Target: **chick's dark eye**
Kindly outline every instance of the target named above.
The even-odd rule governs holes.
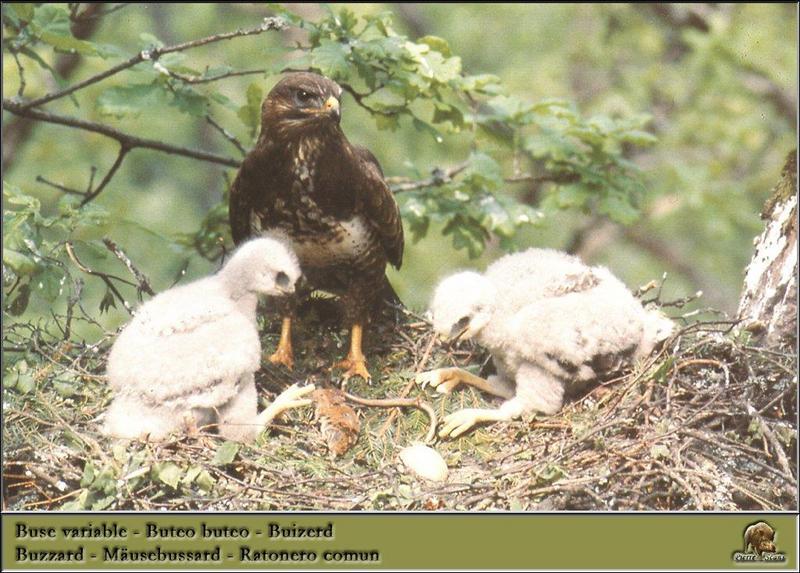
[[[280,287],[288,287],[290,284],[290,280],[287,274],[281,271],[276,274],[275,281],[276,285]]]

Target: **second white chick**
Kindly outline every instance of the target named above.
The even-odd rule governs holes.
[[[270,421],[287,409],[308,405],[312,401],[301,398],[314,390],[313,386],[291,386],[261,413],[257,414],[258,398],[253,374],[260,366],[261,346],[257,330],[256,309],[259,295],[284,295],[293,292],[301,271],[295,254],[279,240],[265,237],[253,240],[241,246],[217,274],[161,293],[143,305],[120,334],[110,352],[107,371],[114,397],[106,416],[103,432],[115,438],[161,440],[173,432],[215,424],[223,438],[245,442],[254,440]]]
[[[434,330],[451,339],[474,339],[491,352],[497,373],[485,380],[459,368],[442,368],[418,375],[417,382],[424,386],[429,384],[446,394],[462,382],[507,400],[497,409],[464,409],[445,417],[440,436],[457,437],[479,422],[511,420],[529,412],[555,413],[561,408],[566,390],[575,391],[601,375],[647,355],[673,331],[674,324],[660,312],[646,310],[624,285],[604,267],[588,267],[576,257],[550,249],[530,249],[523,252],[507,255],[488,267],[484,275],[474,272],[460,272],[438,284],[431,307]]]

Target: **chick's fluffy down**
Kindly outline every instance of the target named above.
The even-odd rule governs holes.
[[[182,408],[211,408],[227,402],[236,394],[242,374],[257,371],[260,359],[260,343],[253,323],[222,290],[219,282],[212,279],[204,280],[164,292],[147,303],[120,335],[109,356],[108,371],[110,385],[119,395],[138,395],[145,403],[168,407],[177,401]]]

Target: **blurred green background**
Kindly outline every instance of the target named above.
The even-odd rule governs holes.
[[[577,210],[544,209],[544,218],[517,234],[515,248],[542,246],[574,250],[589,262],[607,265],[633,289],[668,272],[664,299],[705,291],[699,304],[735,313],[745,267],[752,254],[752,240],[763,228],[758,213],[778,179],[785,156],[796,143],[797,8],[794,4],[710,5],[346,4],[357,15],[391,12],[395,29],[413,39],[432,34],[446,39],[468,74],[497,74],[511,94],[530,101],[559,98],[575,102],[582,114],[630,115],[643,112],[653,117],[646,129],[657,136],[658,143],[629,157],[642,171],[646,188],[641,218],[627,228]],[[180,275],[187,257],[186,279],[213,272],[217,264],[179,250],[171,240],[178,234],[195,232],[210,208],[218,204],[236,171],[221,166],[136,148],[96,203],[115,215],[113,226],[81,231],[89,238],[112,237],[150,278],[156,291],[167,289]],[[76,189],[85,186],[92,165],[101,176],[115,160],[118,145],[103,136],[40,123],[4,157],[3,179],[42,201],[43,211],[54,212],[62,193],[36,180],[38,176]],[[132,55],[142,48],[142,34],[151,34],[167,45],[256,24],[273,12],[264,4],[132,4],[98,19],[92,42],[113,44]],[[343,128],[351,141],[367,146],[378,157],[388,177],[427,177],[433,168],[454,166],[469,153],[469,141],[457,134],[446,134],[440,144],[402,120],[397,131],[379,131],[373,118],[345,94],[343,102]],[[240,158],[235,148],[204,121],[156,104],[141,114],[111,120],[97,111],[96,99],[112,85],[126,85],[134,71],[81,90],[75,103],[66,98],[45,106],[51,111],[114,125],[125,132]],[[389,274],[404,302],[417,309],[425,308],[437,280],[454,268],[482,268],[505,252],[493,241],[478,259],[470,259],[435,227],[417,244],[408,235],[404,267]],[[220,67],[280,69],[295,43],[304,41],[303,31],[289,30],[213,44],[186,52],[186,61],[197,69]],[[245,104],[248,84],[261,80],[265,94],[277,78],[275,74],[229,78],[213,85],[237,105]],[[37,97],[56,88],[52,77],[24,58],[27,97]],[[249,147],[252,136],[233,111],[221,108],[214,118]],[[16,95],[20,78],[14,59],[3,53],[3,98]],[[83,250],[80,257],[91,266],[125,275],[118,262],[107,254]],[[110,63],[98,58],[80,58],[69,82],[106,70]],[[96,308],[105,291],[101,282],[86,276],[85,308]],[[319,4],[286,5],[310,21],[327,13]],[[119,307],[102,316],[103,323],[110,327],[128,318]],[[515,184],[507,192],[524,197],[526,184]],[[46,314],[49,309],[40,301],[27,312]],[[51,64],[60,56],[50,51],[45,56]],[[12,115],[3,112],[4,128]]]

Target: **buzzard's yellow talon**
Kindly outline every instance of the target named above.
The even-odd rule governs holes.
[[[276,352],[269,356],[268,359],[272,364],[279,364],[285,366],[290,372],[293,368],[293,353],[290,346],[287,351],[286,347],[279,347]]]
[[[371,376],[366,367],[366,362],[364,358],[356,359],[349,357],[334,364],[333,369],[337,368],[345,370],[343,377],[344,379],[348,379],[354,376],[361,376],[366,381],[371,381]]]
[[[357,323],[352,326],[351,337],[350,351],[345,359],[335,364],[332,368],[340,368],[345,370],[343,377],[346,380],[354,376],[361,376],[364,380],[369,382],[372,379],[366,367],[366,360],[362,350],[362,328],[361,324]]]
[[[282,323],[280,339],[278,347],[274,353],[268,357],[269,362],[276,364],[283,364],[290,372],[293,368],[294,361],[293,350],[291,342],[291,318],[285,316]]]

